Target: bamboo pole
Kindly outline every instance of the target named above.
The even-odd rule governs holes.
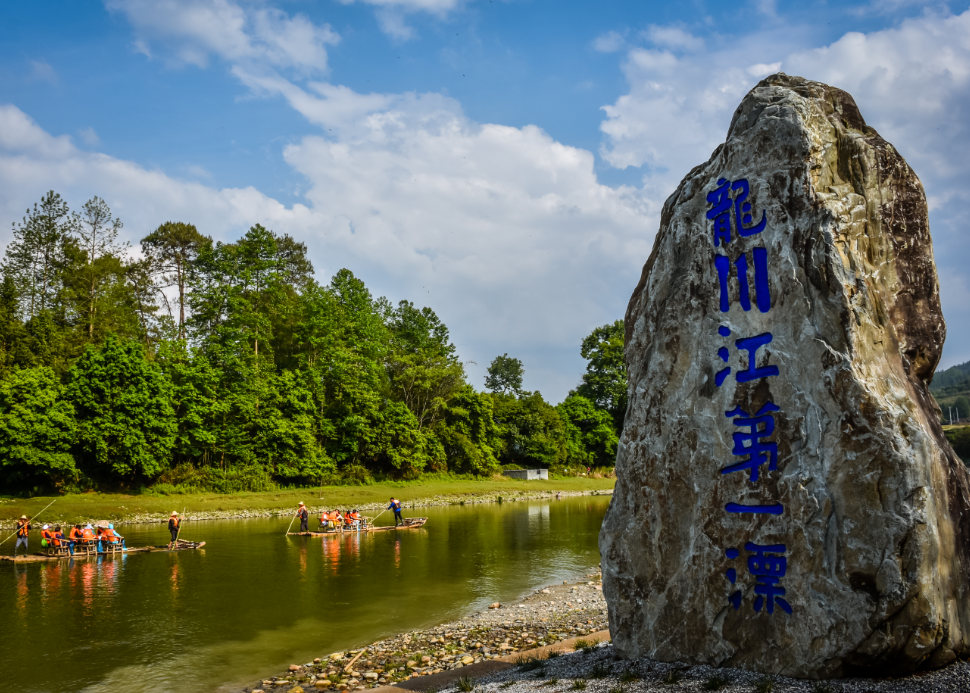
[[[37,513],[32,517],[28,521],[28,525],[53,504],[57,499],[55,499],[43,509]],[[2,541],[0,541],[0,545],[1,545],[11,538],[16,535],[19,530],[15,530],[13,534],[10,535]]]

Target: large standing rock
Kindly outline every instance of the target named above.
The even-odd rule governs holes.
[[[617,463],[617,486],[599,538],[613,643],[623,655],[757,669],[804,677],[899,673],[944,665],[970,651],[970,478],[946,441],[928,388],[945,338],[923,187],[899,153],[866,124],[849,93],[781,73],[764,80],[746,96],[735,114],[726,140],[706,163],[692,170],[665,204],[659,233],[625,317],[629,402]]]

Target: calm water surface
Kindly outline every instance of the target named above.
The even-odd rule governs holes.
[[[208,542],[203,550],[26,565],[0,564],[0,673],[4,690],[35,692],[135,693],[140,692],[207,693],[246,686],[287,666],[407,630],[424,627],[486,607],[492,601],[509,601],[539,585],[569,578],[599,563],[596,538],[610,498],[588,497],[558,501],[457,506],[406,511],[404,517],[425,515],[431,518],[423,530],[315,538],[283,536],[288,520],[270,519],[185,523],[182,538]],[[164,524],[122,528],[130,547],[168,542]]]

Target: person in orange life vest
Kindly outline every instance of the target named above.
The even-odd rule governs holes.
[[[53,534],[50,530],[50,526],[48,524],[44,524],[41,531],[41,538],[42,536],[41,544],[42,548],[46,548],[52,545]]]
[[[17,550],[22,544],[25,550],[25,554],[28,553],[28,542],[29,532],[32,526],[25,515],[22,515],[18,521],[16,527],[16,532],[17,538],[14,549],[14,554],[16,557]]]
[[[70,552],[73,556],[74,551],[74,547],[81,542],[82,538],[81,524],[76,524],[71,530],[69,536],[69,544]]]
[[[180,520],[176,511],[172,511],[168,524],[168,528],[170,532],[171,540],[170,544],[167,547],[171,549],[176,543],[179,531]]]
[[[92,525],[88,524],[82,529],[81,536],[81,540],[83,544],[93,544],[98,542],[98,538],[96,534]]]
[[[309,515],[308,510],[303,502],[300,501],[295,515],[300,518],[300,532],[303,533],[308,532],[308,519]]]
[[[103,536],[106,541],[111,544],[120,544],[123,550],[127,550],[125,544],[124,538],[114,530],[113,523],[109,523],[108,528],[104,532]]]
[[[53,532],[53,546],[58,547],[62,546],[62,543],[67,543],[70,552],[73,556],[73,548],[72,543],[68,543],[60,525],[55,525]]]

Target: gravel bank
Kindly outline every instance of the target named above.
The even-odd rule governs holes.
[[[532,649],[608,628],[598,571],[579,582],[540,589],[519,602],[491,608],[458,621],[427,630],[402,634],[360,649],[326,655],[312,663],[291,666],[289,671],[242,689],[247,693],[278,691],[296,693],[323,690],[357,691],[381,686],[425,676],[520,652],[522,659],[517,667],[473,679],[474,693],[680,693],[710,691],[729,693],[963,693],[970,691],[970,661],[959,661],[941,670],[893,679],[845,679],[814,682],[764,674],[737,669],[657,662],[645,658],[631,662],[619,659],[610,643],[589,642],[585,648],[543,660],[529,656]],[[455,684],[441,687],[437,693],[461,693]],[[352,662],[349,673],[342,672]]]
[[[551,586],[539,590],[514,604],[493,604],[487,609],[463,619],[426,630],[404,633],[360,649],[323,655],[312,663],[290,665],[290,671],[262,680],[243,690],[249,693],[260,690],[303,691],[326,690],[363,690],[458,668],[602,630],[607,626],[606,606],[601,589],[599,571],[587,575],[581,582]],[[354,661],[348,673],[342,670]]]
[[[970,691],[970,662],[957,662],[941,670],[894,679],[867,679],[863,678],[817,681],[808,681],[761,674],[738,669],[656,662],[645,658],[631,662],[619,659],[610,643],[603,643],[594,647],[528,665],[539,667],[527,672],[528,666],[492,674],[475,681],[475,693],[563,693],[583,690],[587,693],[680,693],[699,691],[720,691],[728,693],[963,693]],[[443,687],[440,693],[457,693],[457,686]]]

